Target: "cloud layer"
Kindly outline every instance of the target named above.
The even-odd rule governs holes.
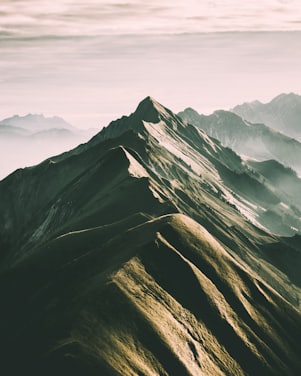
[[[120,115],[130,112],[138,101],[147,95],[152,95],[177,112],[189,105],[204,113],[220,107],[232,107],[240,102],[254,99],[267,100],[284,91],[300,92],[301,82],[300,68],[301,48],[300,0],[266,0],[247,2],[232,0],[154,0],[147,2],[140,0],[0,0],[0,78],[1,102],[0,119],[17,113],[21,115],[29,112],[63,116],[76,125],[85,127],[103,125]],[[271,30],[300,30],[299,32],[265,32]],[[229,31],[226,33],[204,33],[211,31]]]
[[[238,31],[301,30],[301,4],[299,0],[264,0],[248,2],[243,2],[239,0],[185,0],[155,0],[148,2],[137,0],[118,1],[114,0],[87,0],[83,1],[67,0],[54,1],[44,0],[1,0],[0,5],[0,35],[5,36],[75,35],[132,34],[148,33],[149,34],[193,32],[228,31]]]

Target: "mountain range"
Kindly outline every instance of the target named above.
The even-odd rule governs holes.
[[[287,94],[283,93],[274,98],[268,103],[263,103],[257,100],[250,103],[244,103],[233,108],[232,111],[248,121],[255,123],[262,123],[291,137],[301,141],[301,96],[294,93]]]
[[[28,132],[28,133],[32,133],[46,131],[50,129],[62,129],[72,131],[76,131],[76,128],[61,118],[56,116],[52,117],[46,117],[41,114],[28,114],[24,116],[15,115],[9,118],[3,119],[0,123],[0,129],[5,126],[8,127],[15,127],[20,128]]]
[[[191,108],[188,108],[178,114],[181,118],[203,130],[210,136],[219,140],[223,145],[232,149],[243,157],[254,159],[258,161],[275,160],[284,165],[293,169],[301,176],[301,143],[298,141],[263,124],[254,124],[242,119],[241,117],[229,111],[219,110],[208,116],[200,114]]]
[[[274,161],[247,163],[238,155],[148,96],[138,106],[134,113],[112,122],[89,141],[68,152],[50,158],[36,166],[17,170],[0,182],[0,284],[2,308],[0,314],[1,374],[61,375],[209,375],[299,375],[301,368],[300,352],[301,318],[300,308],[301,226],[301,204],[297,194],[300,180],[293,171]]]
[[[96,133],[95,129],[80,130],[74,127],[63,119],[59,117],[46,117],[43,115],[29,114],[25,116],[15,115],[9,118],[0,121],[0,158],[2,162],[0,165],[0,180],[19,167],[24,167],[39,163],[42,160],[46,158],[73,148],[80,143],[87,141],[90,137]]]

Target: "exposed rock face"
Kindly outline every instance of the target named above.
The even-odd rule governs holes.
[[[111,123],[89,142],[69,152],[52,158],[35,167],[19,170],[0,182],[0,286],[3,308],[0,313],[1,370],[3,374],[51,375],[55,374],[92,375],[297,375],[301,368],[299,356],[301,327],[299,270],[301,265],[298,216],[271,185],[274,181],[263,166],[247,166],[235,153],[193,126],[185,123],[177,116],[148,96],[133,114]],[[281,238],[279,234],[296,234],[294,238]]]

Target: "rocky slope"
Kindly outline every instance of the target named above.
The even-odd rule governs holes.
[[[67,153],[52,158],[33,168],[21,169],[0,182],[0,285],[3,308],[0,313],[1,366],[4,374],[143,375],[297,375],[300,371],[300,280],[297,272],[301,263],[298,229],[298,218],[291,210],[277,211],[282,199],[269,187],[264,169],[246,166],[234,152],[224,147],[193,126],[186,124],[172,112],[149,97],[142,101],[134,113],[112,123],[87,143]],[[283,238],[271,232],[276,226],[280,234],[296,233],[295,238]],[[272,210],[278,226],[262,214]]]
[[[263,124],[254,124],[244,120],[240,116],[228,111],[219,110],[208,116],[198,114],[195,110],[189,108],[179,114],[184,120],[202,129],[209,135],[219,140],[224,146],[229,147],[241,155],[261,161],[272,159],[278,161],[285,166],[293,168],[301,175],[301,143],[294,139],[272,129]]]

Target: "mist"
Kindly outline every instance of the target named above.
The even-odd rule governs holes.
[[[81,143],[87,142],[94,133],[93,129],[86,132],[69,132],[65,130],[58,130],[56,129],[45,132],[41,132],[24,136],[16,135],[6,135],[0,134],[0,180],[4,178],[11,173],[20,168],[26,168],[40,163],[46,159],[69,150],[75,147]]]

